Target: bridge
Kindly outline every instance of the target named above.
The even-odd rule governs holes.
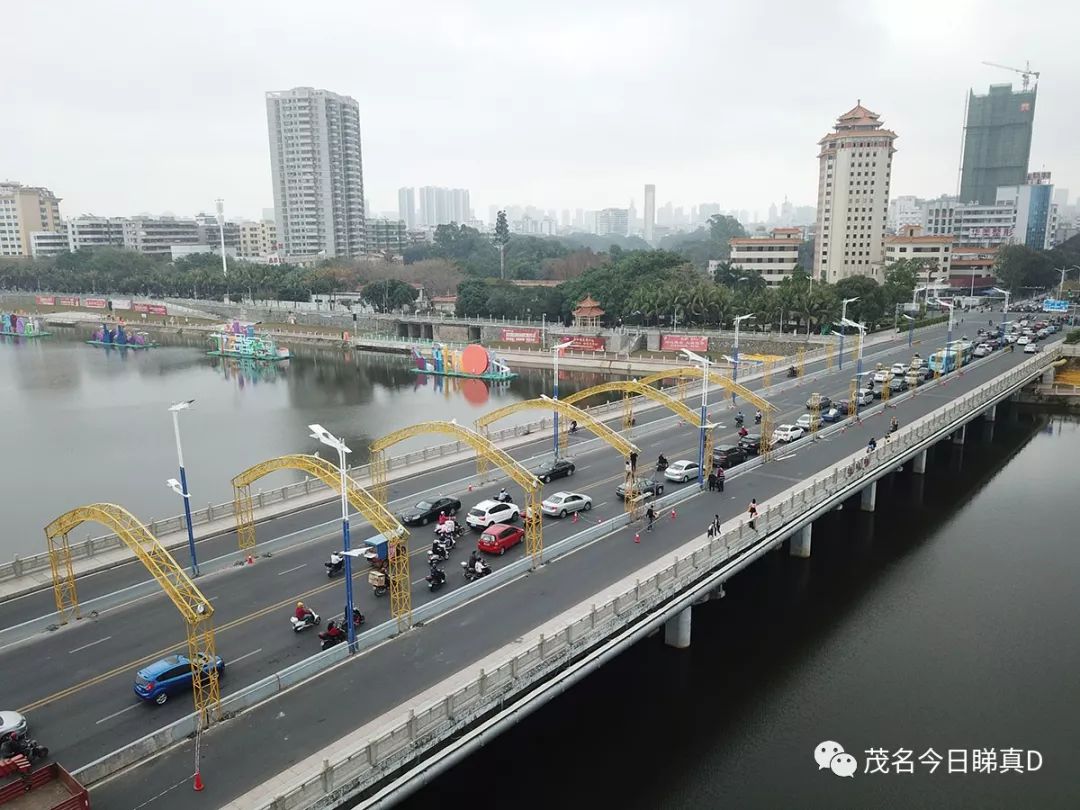
[[[667,482],[654,532],[626,512],[613,491],[623,479],[623,457],[602,440],[571,436],[567,451],[576,461],[576,476],[546,486],[589,493],[596,505],[581,521],[544,518],[542,559],[537,563],[522,545],[498,560],[494,575],[467,586],[453,563],[447,567],[451,588],[432,595],[414,574],[411,628],[400,633],[386,597],[376,599],[358,574],[360,605],[368,619],[354,656],[343,645],[318,655],[314,637],[290,632],[285,617],[299,598],[327,617],[341,613],[343,583],[326,579],[321,563],[340,543],[335,504],[316,507],[260,527],[260,537],[299,533],[301,540],[252,565],[228,566],[198,579],[199,590],[212,605],[218,650],[229,666],[221,684],[220,720],[201,736],[201,769],[207,788],[196,800],[191,793],[196,717],[186,696],[153,708],[137,704],[130,690],[135,669],[185,646],[173,602],[146,584],[145,568],[127,565],[78,581],[83,607],[98,605],[97,611],[54,631],[38,629],[53,618],[52,591],[37,591],[0,604],[0,652],[5,706],[28,714],[34,734],[92,786],[94,807],[252,807],[328,807],[355,795],[374,802],[397,799],[550,699],[628,645],[658,629],[675,648],[692,643],[692,605],[722,595],[725,581],[772,549],[785,547],[798,557],[811,554],[813,519],[849,500],[863,509],[874,510],[880,477],[921,474],[929,450],[937,441],[963,441],[969,420],[998,418],[998,405],[1036,378],[1048,383],[1061,349],[1054,343],[1035,355],[999,352],[829,428],[732,469],[723,495]],[[466,506],[495,492],[501,482],[476,483],[471,457],[388,482],[386,497],[395,512],[430,491],[457,494]],[[822,360],[802,377],[762,388],[762,380],[742,380],[775,407],[775,424],[795,420],[813,393],[843,398],[849,390],[853,363],[841,370]],[[670,460],[696,458],[698,430],[664,408],[638,406],[633,436],[644,464],[662,451]],[[709,400],[720,443],[734,439],[729,393],[720,389]],[[551,434],[521,443],[508,452],[528,470],[551,446]],[[905,338],[875,347],[865,362],[906,362],[912,354]],[[205,541],[204,550],[236,555],[236,535]],[[424,555],[430,542],[424,529],[415,529],[408,538],[409,555]],[[923,332],[921,352],[925,357],[946,338],[942,329]],[[756,526],[750,528],[745,511],[751,497],[760,504]],[[715,513],[723,523],[718,538],[703,533]],[[884,438],[892,415],[901,427],[887,443]],[[374,533],[355,519],[354,537]],[[866,452],[870,436],[878,438],[877,450]],[[297,763],[297,750],[311,755]]]

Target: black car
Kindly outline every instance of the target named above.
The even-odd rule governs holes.
[[[760,454],[761,434],[749,434],[739,439],[738,446],[741,449],[748,455],[756,455]]]
[[[445,511],[447,515],[455,515],[461,508],[461,502],[457,499],[445,496],[441,496],[433,499],[420,501],[412,507],[398,515],[399,519],[404,525],[426,525],[430,522],[437,519],[440,513]]]
[[[904,378],[898,377],[893,377],[888,384],[890,390],[890,394],[894,394],[901,393],[907,390],[909,386]]]
[[[658,497],[663,494],[663,484],[653,479],[647,479],[637,478],[634,482],[633,488],[635,496],[645,495],[653,497]],[[616,488],[616,495],[621,499],[625,500],[626,494],[626,485],[623,483]]]
[[[818,395],[818,409],[825,412],[832,404],[830,397],[823,395]],[[813,397],[812,397],[806,401],[806,406],[807,410],[813,409]]]
[[[540,466],[533,471],[537,478],[544,483],[548,483],[552,480],[573,475],[576,467],[572,461],[565,459],[559,459]]]
[[[713,465],[727,469],[747,461],[747,450],[741,445],[741,440],[739,445],[729,445],[725,444],[714,447],[712,456],[713,460]],[[746,438],[751,438],[749,433]],[[758,439],[760,444],[760,435]]]

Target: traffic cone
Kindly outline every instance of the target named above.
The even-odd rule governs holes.
[[[194,791],[199,792],[203,791],[204,787],[200,772],[196,770],[195,774],[193,787]]]
[[[572,522],[576,524],[579,520],[579,516],[578,512],[575,511],[573,515]]]
[[[639,545],[640,541],[640,533],[635,533],[634,538],[634,543]]]
[[[671,511],[670,516],[671,520],[675,520],[677,516],[676,510],[673,508]]]
[[[470,494],[473,490],[473,486],[474,485],[470,484],[468,486],[468,492],[470,492]]]
[[[249,554],[246,559],[246,564],[248,565],[252,565],[254,564],[254,560],[253,556]]]

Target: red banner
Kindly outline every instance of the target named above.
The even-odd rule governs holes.
[[[38,305],[49,306],[53,306],[55,303],[55,296],[36,296],[36,302]]]
[[[101,309],[105,309],[107,306],[107,300],[102,298],[86,298],[83,305],[88,308]]]
[[[708,338],[704,336],[669,334],[661,335],[660,347],[661,351],[678,351],[684,349],[697,352],[703,352],[708,351]]]
[[[57,303],[61,306],[65,306],[80,307],[80,299],[76,296],[60,296]]]
[[[568,339],[572,341],[571,345],[567,347],[570,350],[595,351],[604,351],[606,348],[606,338],[602,336],[570,336]]]
[[[133,303],[132,308],[135,312],[146,313],[165,316],[167,313],[167,309],[166,305],[159,304],[139,303]]]
[[[535,344],[540,342],[540,330],[535,328],[504,328],[501,329],[501,334],[500,341],[510,343],[520,343]]]

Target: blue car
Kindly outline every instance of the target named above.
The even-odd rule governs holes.
[[[134,693],[143,700],[161,705],[166,703],[170,695],[180,692],[192,690],[192,675],[190,659],[184,655],[178,654],[167,657],[147,666],[137,673],[134,686]],[[225,664],[220,656],[216,656],[216,668],[219,679],[225,675]],[[205,660],[202,669],[205,674],[209,675],[209,661]]]

